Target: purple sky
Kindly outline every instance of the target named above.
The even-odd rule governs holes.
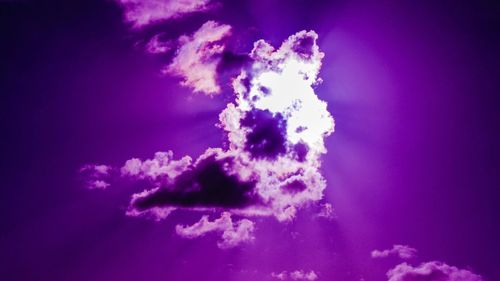
[[[249,280],[432,281],[448,280],[457,281],[500,280],[498,261],[500,229],[498,204],[500,181],[498,86],[500,55],[500,6],[485,2],[459,1],[338,1],[287,0],[245,1],[198,1],[198,6],[159,5],[153,11],[164,11],[146,20],[124,17],[128,11],[116,1],[96,0],[66,1],[0,1],[0,105],[2,136],[2,168],[0,248],[0,280],[205,280]],[[228,248],[220,247],[221,234],[209,233],[193,240],[177,235],[175,226],[195,224],[203,214],[180,209],[161,222],[127,216],[131,195],[144,189],[141,182],[129,182],[119,177],[107,190],[86,190],[77,171],[85,164],[96,163],[120,167],[130,158],[149,159],[158,151],[173,150],[176,158],[188,155],[195,159],[209,147],[222,147],[226,141],[223,130],[214,126],[219,120],[219,113],[235,98],[228,81],[239,73],[240,61],[217,68],[220,92],[213,97],[194,92],[194,84],[180,85],[184,73],[178,69],[162,74],[182,45],[179,36],[193,34],[208,20],[231,26],[231,35],[224,46],[236,54],[249,54],[255,41],[263,39],[276,47],[300,30],[313,30],[318,34],[317,45],[325,55],[320,73],[323,82],[313,89],[335,119],[335,133],[325,138],[327,153],[322,155],[320,171],[327,183],[321,203],[330,203],[335,211],[334,219],[318,217],[318,206],[300,209],[292,222],[280,222],[274,217],[250,218],[255,227],[251,241]],[[146,44],[155,35],[168,42],[165,54],[148,54]],[[210,73],[205,65],[192,71],[197,74]],[[213,222],[221,213],[208,212]],[[145,1],[120,1],[137,5]]]

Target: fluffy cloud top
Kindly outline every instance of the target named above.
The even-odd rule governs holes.
[[[371,252],[371,257],[374,258],[383,258],[391,256],[397,256],[402,259],[410,259],[415,257],[417,253],[417,249],[407,246],[409,245],[397,245],[392,245],[394,246],[390,249],[382,250],[383,251],[377,250],[375,250]]]
[[[192,161],[191,157],[186,156],[178,160],[173,160],[173,151],[169,151],[165,152],[159,152],[155,153],[154,158],[143,161],[137,158],[133,158],[126,161],[124,165],[121,169],[121,175],[135,179],[146,179],[158,182],[167,182],[171,179],[176,177],[186,170]]]
[[[184,35],[179,38],[179,42],[180,46],[171,64],[166,68],[165,72],[182,78],[182,85],[192,88],[194,92],[201,92],[211,95],[216,94],[220,92],[220,88],[217,82],[217,67],[221,60],[222,53],[224,52],[225,46],[222,40],[231,34],[231,27],[228,25],[220,24],[214,21],[209,21],[204,24],[192,35]]]
[[[468,270],[460,269],[456,267],[448,265],[444,263],[436,261],[429,262],[423,263],[420,266],[414,267],[406,263],[402,263],[387,272],[388,281],[485,281],[482,277]]]
[[[124,9],[125,19],[136,28],[140,28],[149,24],[171,19],[175,19],[190,13],[204,11],[210,9],[210,0],[115,0],[122,5]]]

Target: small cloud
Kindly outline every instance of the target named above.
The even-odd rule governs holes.
[[[336,218],[335,210],[334,210],[333,206],[329,203],[325,203],[320,205],[320,209],[316,216],[320,218],[323,218],[328,220],[332,220]]]
[[[223,212],[221,217],[213,221],[209,220],[208,216],[204,216],[197,222],[191,226],[177,225],[176,228],[176,232],[179,236],[190,239],[199,237],[211,232],[221,232],[221,239],[218,243],[218,248],[225,249],[232,248],[244,242],[249,242],[254,240],[253,231],[254,233],[254,223],[248,219],[244,219],[234,222],[233,221],[229,212]]]
[[[301,270],[297,270],[290,273],[290,276],[292,280],[305,280],[312,281],[317,279],[318,278],[317,274],[313,271],[306,272]]]
[[[108,181],[111,177],[112,167],[105,165],[88,164],[81,167],[79,171],[80,175],[83,179],[85,187],[89,189],[106,189],[110,185]]]
[[[456,267],[448,265],[442,262],[436,261],[423,263],[416,267],[414,267],[406,263],[402,263],[387,272],[388,281],[485,281],[482,277],[468,270],[460,269]]]
[[[217,83],[217,68],[225,49],[225,44],[221,41],[231,34],[231,26],[218,23],[214,21],[208,21],[201,26],[194,34],[181,36],[178,41],[180,46],[171,64],[166,68],[165,72],[182,78],[182,85],[192,88],[194,92],[202,92],[209,95],[220,93],[220,87]]]
[[[161,38],[163,34],[156,34],[149,40],[145,47],[146,51],[147,52],[151,54],[160,54],[165,53],[171,50],[174,46],[174,42],[172,40],[162,41]]]
[[[279,280],[284,280],[286,279],[288,275],[286,271],[282,271],[284,272],[276,273],[271,273],[271,277],[272,277]]]
[[[377,250],[375,250],[371,252],[371,257],[374,258],[385,258],[391,256],[397,256],[402,259],[410,259],[415,257],[417,253],[417,249],[407,246],[409,245],[400,245],[398,244],[393,246],[391,249],[381,250],[383,251]]]
[[[124,8],[124,15],[127,22],[131,23],[134,28],[140,28],[153,23],[179,18],[188,14],[196,12],[207,11],[213,7],[210,3],[211,0],[115,0]]]
[[[316,272],[312,270],[307,272],[308,271],[300,270],[296,270],[291,272],[283,271],[279,273],[271,273],[271,277],[272,277],[279,280],[287,280],[306,281],[312,281],[317,280],[318,276]]]

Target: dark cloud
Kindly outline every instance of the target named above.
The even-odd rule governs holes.
[[[300,142],[293,146],[292,151],[295,156],[296,156],[297,160],[301,162],[305,161],[307,155],[309,150],[308,146],[304,143],[302,142]]]
[[[314,54],[314,50],[313,50],[315,43],[315,38],[312,36],[305,36],[296,39],[295,43],[292,48],[296,53],[302,56],[307,59],[308,59]]]
[[[248,66],[252,63],[252,61],[248,55],[249,54],[238,54],[231,51],[225,51],[221,54],[219,63],[217,67],[217,71],[219,72],[223,72],[230,71],[236,73],[240,72],[242,68],[246,68]]]
[[[274,114],[267,110],[261,110],[255,109],[246,113],[246,116],[240,121],[241,125],[250,129],[246,136],[245,148],[253,157],[260,158],[268,158],[273,159],[280,155],[284,154],[286,151],[286,121],[281,114]]]
[[[299,193],[307,189],[307,184],[300,180],[294,180],[282,186],[282,189],[286,192],[294,194],[295,193]]]
[[[235,159],[231,157],[226,157],[222,159],[216,159],[215,154],[205,158],[176,178],[173,184],[161,187],[155,191],[143,197],[138,197],[132,202],[132,206],[138,210],[141,211],[156,207],[164,207],[168,206],[177,207],[212,207],[235,208],[243,208],[256,203],[257,199],[254,182],[241,182],[236,175],[229,175],[226,170],[230,166]]]

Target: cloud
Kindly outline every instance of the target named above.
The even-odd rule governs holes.
[[[391,249],[381,250],[383,251],[377,250],[375,250],[371,252],[371,257],[374,258],[383,258],[391,256],[397,256],[402,259],[410,259],[415,257],[417,253],[417,249],[407,246],[409,245],[401,245],[395,244]]]
[[[406,263],[402,263],[387,272],[388,281],[485,281],[482,277],[468,270],[460,269],[456,267],[448,265],[444,263],[436,261],[423,263],[416,267],[414,267]]]
[[[127,22],[131,23],[134,28],[140,28],[150,24],[172,19],[176,19],[191,13],[209,10],[212,6],[210,4],[210,0],[115,0],[124,8],[124,15]]]
[[[332,220],[336,218],[337,217],[335,211],[333,207],[330,203],[325,203],[320,205],[320,209],[316,216],[320,218],[323,218],[328,220]]]
[[[163,185],[159,188],[135,197],[131,204],[131,208],[137,209],[141,211],[156,207],[163,207],[167,206],[192,208],[201,207],[215,208],[219,207],[224,208],[242,208],[258,203],[258,199],[256,195],[255,184],[251,181],[241,181],[236,175],[230,174],[227,171],[235,160],[233,156],[225,155],[218,149],[209,150],[192,165],[188,166],[181,174],[171,180],[172,184],[168,184],[170,178],[166,178],[167,185]],[[162,175],[168,177],[171,170],[169,165],[167,164]],[[154,172],[161,171],[155,167]],[[155,172],[155,179],[159,177]]]
[[[146,52],[150,53],[151,54],[160,54],[165,53],[171,50],[174,46],[174,42],[170,40],[166,41],[161,40],[163,33],[161,33],[153,36],[148,42],[145,47]]]
[[[192,159],[188,155],[178,160],[173,160],[173,151],[168,151],[166,152],[156,152],[153,159],[148,159],[144,161],[137,158],[133,158],[126,161],[124,165],[120,170],[122,175],[134,179],[146,179],[157,183],[167,182],[171,179],[176,177],[182,173],[191,165]]]
[[[172,151],[156,153],[152,159],[143,160],[136,158],[128,159],[120,170],[122,177],[142,182],[144,190],[133,195],[126,213],[130,216],[144,216],[159,220],[167,218],[170,213],[179,209],[202,212],[215,211],[246,217],[264,216],[273,217],[280,221],[291,221],[299,209],[318,203],[322,200],[326,182],[320,172],[322,154],[326,153],[324,138],[334,132],[334,121],[327,109],[327,104],[316,95],[313,87],[319,83],[318,75],[323,55],[316,44],[317,34],[312,31],[301,31],[291,36],[276,49],[262,39],[256,42],[248,57],[249,65],[242,66],[232,85],[236,96],[219,115],[219,127],[226,133],[227,145],[220,148],[209,148],[195,160],[188,156],[175,159]],[[183,43],[169,68],[185,78],[184,83],[199,91],[214,93],[218,88],[215,79],[217,60],[211,59],[224,49],[218,41],[229,33],[231,27],[208,21],[195,34],[180,39]],[[227,217],[211,222],[202,218],[200,222],[190,227],[180,227],[178,233],[185,237],[195,229],[202,229],[200,236],[211,229],[221,230],[220,225],[229,226]],[[223,233],[223,245],[230,245],[234,235],[240,237],[253,222],[242,220]],[[324,216],[331,216],[333,210],[330,205],[325,205]]]
[[[171,74],[182,78],[182,85],[192,88],[194,92],[202,92],[209,95],[220,93],[220,87],[217,82],[217,68],[225,49],[223,39],[227,37],[231,34],[231,27],[228,25],[220,24],[214,21],[208,21],[201,26],[198,30],[191,35],[183,35],[178,39],[180,46],[171,64],[165,69],[165,73]]]
[[[80,175],[84,180],[84,184],[86,188],[91,189],[106,189],[110,185],[108,181],[109,181],[111,177],[112,167],[105,165],[88,164],[81,167],[79,171]]]
[[[177,225],[176,228],[176,232],[179,236],[190,239],[199,237],[211,232],[222,232],[221,239],[218,243],[218,247],[223,249],[232,248],[244,242],[249,242],[254,240],[253,231],[254,233],[254,223],[248,219],[244,219],[234,222],[233,221],[229,212],[223,212],[221,217],[213,221],[209,221],[208,216],[204,216],[197,222],[191,226]]]
[[[167,160],[147,160],[143,162],[137,159],[128,160],[121,172],[142,179],[147,178],[154,180],[161,178],[158,188],[135,196],[130,204],[131,214],[142,214],[152,208],[221,209],[247,216],[263,215],[274,216],[281,221],[293,219],[297,210],[303,206],[322,199],[325,182],[319,171],[320,163],[319,158],[325,151],[323,138],[333,132],[333,119],[326,108],[326,104],[315,95],[312,85],[317,82],[317,76],[323,55],[316,46],[317,35],[313,32],[302,31],[288,38],[277,51],[262,41],[256,43],[251,55],[254,61],[251,73],[244,69],[235,81],[236,103],[229,103],[227,107],[220,115],[220,127],[226,131],[229,144],[227,148],[210,148],[191,165],[190,159],[172,160],[170,154],[162,157]],[[303,41],[312,42],[308,50],[302,48],[298,54],[293,47]],[[176,174],[172,174],[171,163],[176,163]],[[265,53],[261,48],[268,48]],[[245,82],[252,75],[252,80]]]
[[[272,277],[279,280],[301,280],[312,281],[317,280],[318,276],[316,272],[312,270],[308,272],[303,270],[296,270],[292,272],[283,271],[279,273],[271,273],[271,277]]]

